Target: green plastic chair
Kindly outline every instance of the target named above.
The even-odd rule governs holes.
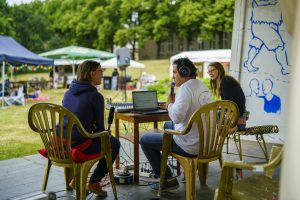
[[[229,128],[236,126],[239,114],[237,105],[234,102],[222,100],[224,101],[218,101],[207,104],[201,107],[193,114],[184,130],[180,132],[168,129],[164,130],[161,165],[160,187],[158,193],[159,197],[161,194],[167,163],[167,159],[169,155],[175,157],[183,167],[186,180],[186,199],[196,199],[196,171],[198,170],[201,185],[206,185],[206,179],[208,172],[208,166],[211,161],[219,160],[221,166],[222,164],[222,150],[224,142],[227,137],[227,133]],[[199,132],[199,151],[198,156],[193,158],[181,156],[171,152],[172,135],[186,135],[191,129],[193,124],[197,125]]]
[[[73,171],[75,175],[75,179],[76,199],[85,200],[86,198],[86,185],[88,173],[94,164],[101,159],[106,159],[108,169],[111,183],[115,199],[117,199],[117,195],[113,173],[112,165],[111,148],[108,131],[104,131],[95,133],[90,133],[86,131],[77,117],[70,111],[62,106],[49,103],[38,103],[31,107],[28,114],[28,120],[30,128],[35,132],[39,133],[43,142],[45,149],[39,150],[40,153],[48,159],[46,166],[42,189],[43,193],[46,189],[50,169],[52,165],[63,167],[65,171],[66,189],[71,189],[68,185],[73,177]],[[101,154],[100,154],[91,158],[90,156],[88,161],[81,158],[78,158],[77,154],[81,152],[76,149],[71,147],[72,142],[71,133],[74,127],[78,129],[79,133],[83,136],[91,139],[101,137]],[[67,120],[67,123],[64,130],[64,121]]]

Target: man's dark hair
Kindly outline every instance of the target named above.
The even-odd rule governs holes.
[[[180,59],[176,59],[172,64],[177,66],[177,69],[181,76],[190,77],[195,77],[197,76],[196,71],[197,73],[197,69],[191,60],[187,58],[178,58]]]

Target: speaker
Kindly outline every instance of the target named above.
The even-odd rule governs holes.
[[[181,77],[190,77],[191,76],[191,72],[190,68],[189,68],[185,66],[181,66],[179,69],[179,73]]]
[[[117,49],[116,53],[117,55],[117,63],[118,67],[125,67],[130,65],[130,50],[128,48],[125,47]]]

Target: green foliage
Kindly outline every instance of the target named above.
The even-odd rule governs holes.
[[[14,21],[10,13],[10,10],[6,2],[6,0],[0,0],[0,35],[8,35],[15,36],[15,32],[13,27],[13,23]]]
[[[206,39],[211,39],[212,33],[215,32],[225,32],[229,33],[232,32],[233,23],[234,5],[235,0],[229,0],[225,1],[221,0],[216,0],[212,7],[209,9],[212,14],[208,15],[205,19],[203,23],[201,25],[201,30],[200,34],[201,38]]]
[[[157,91],[158,99],[161,101],[167,101],[168,93],[170,90],[170,83],[171,83],[170,79],[166,79],[162,80],[158,80],[156,84],[148,86],[147,89],[148,90],[152,90]]]
[[[180,37],[187,40],[189,44],[195,39],[199,37],[203,39],[210,39],[213,34],[219,34],[232,31],[234,0],[225,1],[221,0],[140,0],[62,0],[35,0],[29,3],[11,6],[8,6],[5,0],[0,0],[0,34],[6,34],[14,37],[24,46],[37,53],[50,50],[64,46],[75,45],[110,51],[112,52],[115,46],[124,46],[130,43],[133,47],[132,56],[138,44],[141,48],[147,40],[153,39],[158,45],[157,55],[160,55],[160,44],[168,40],[175,34],[179,34]],[[133,21],[132,17],[134,13],[138,14],[137,20]]]

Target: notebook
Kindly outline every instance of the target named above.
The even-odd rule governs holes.
[[[157,92],[155,91],[132,91],[133,106],[133,110],[135,113],[146,114],[152,114],[167,113],[167,110],[161,109],[158,107]]]

